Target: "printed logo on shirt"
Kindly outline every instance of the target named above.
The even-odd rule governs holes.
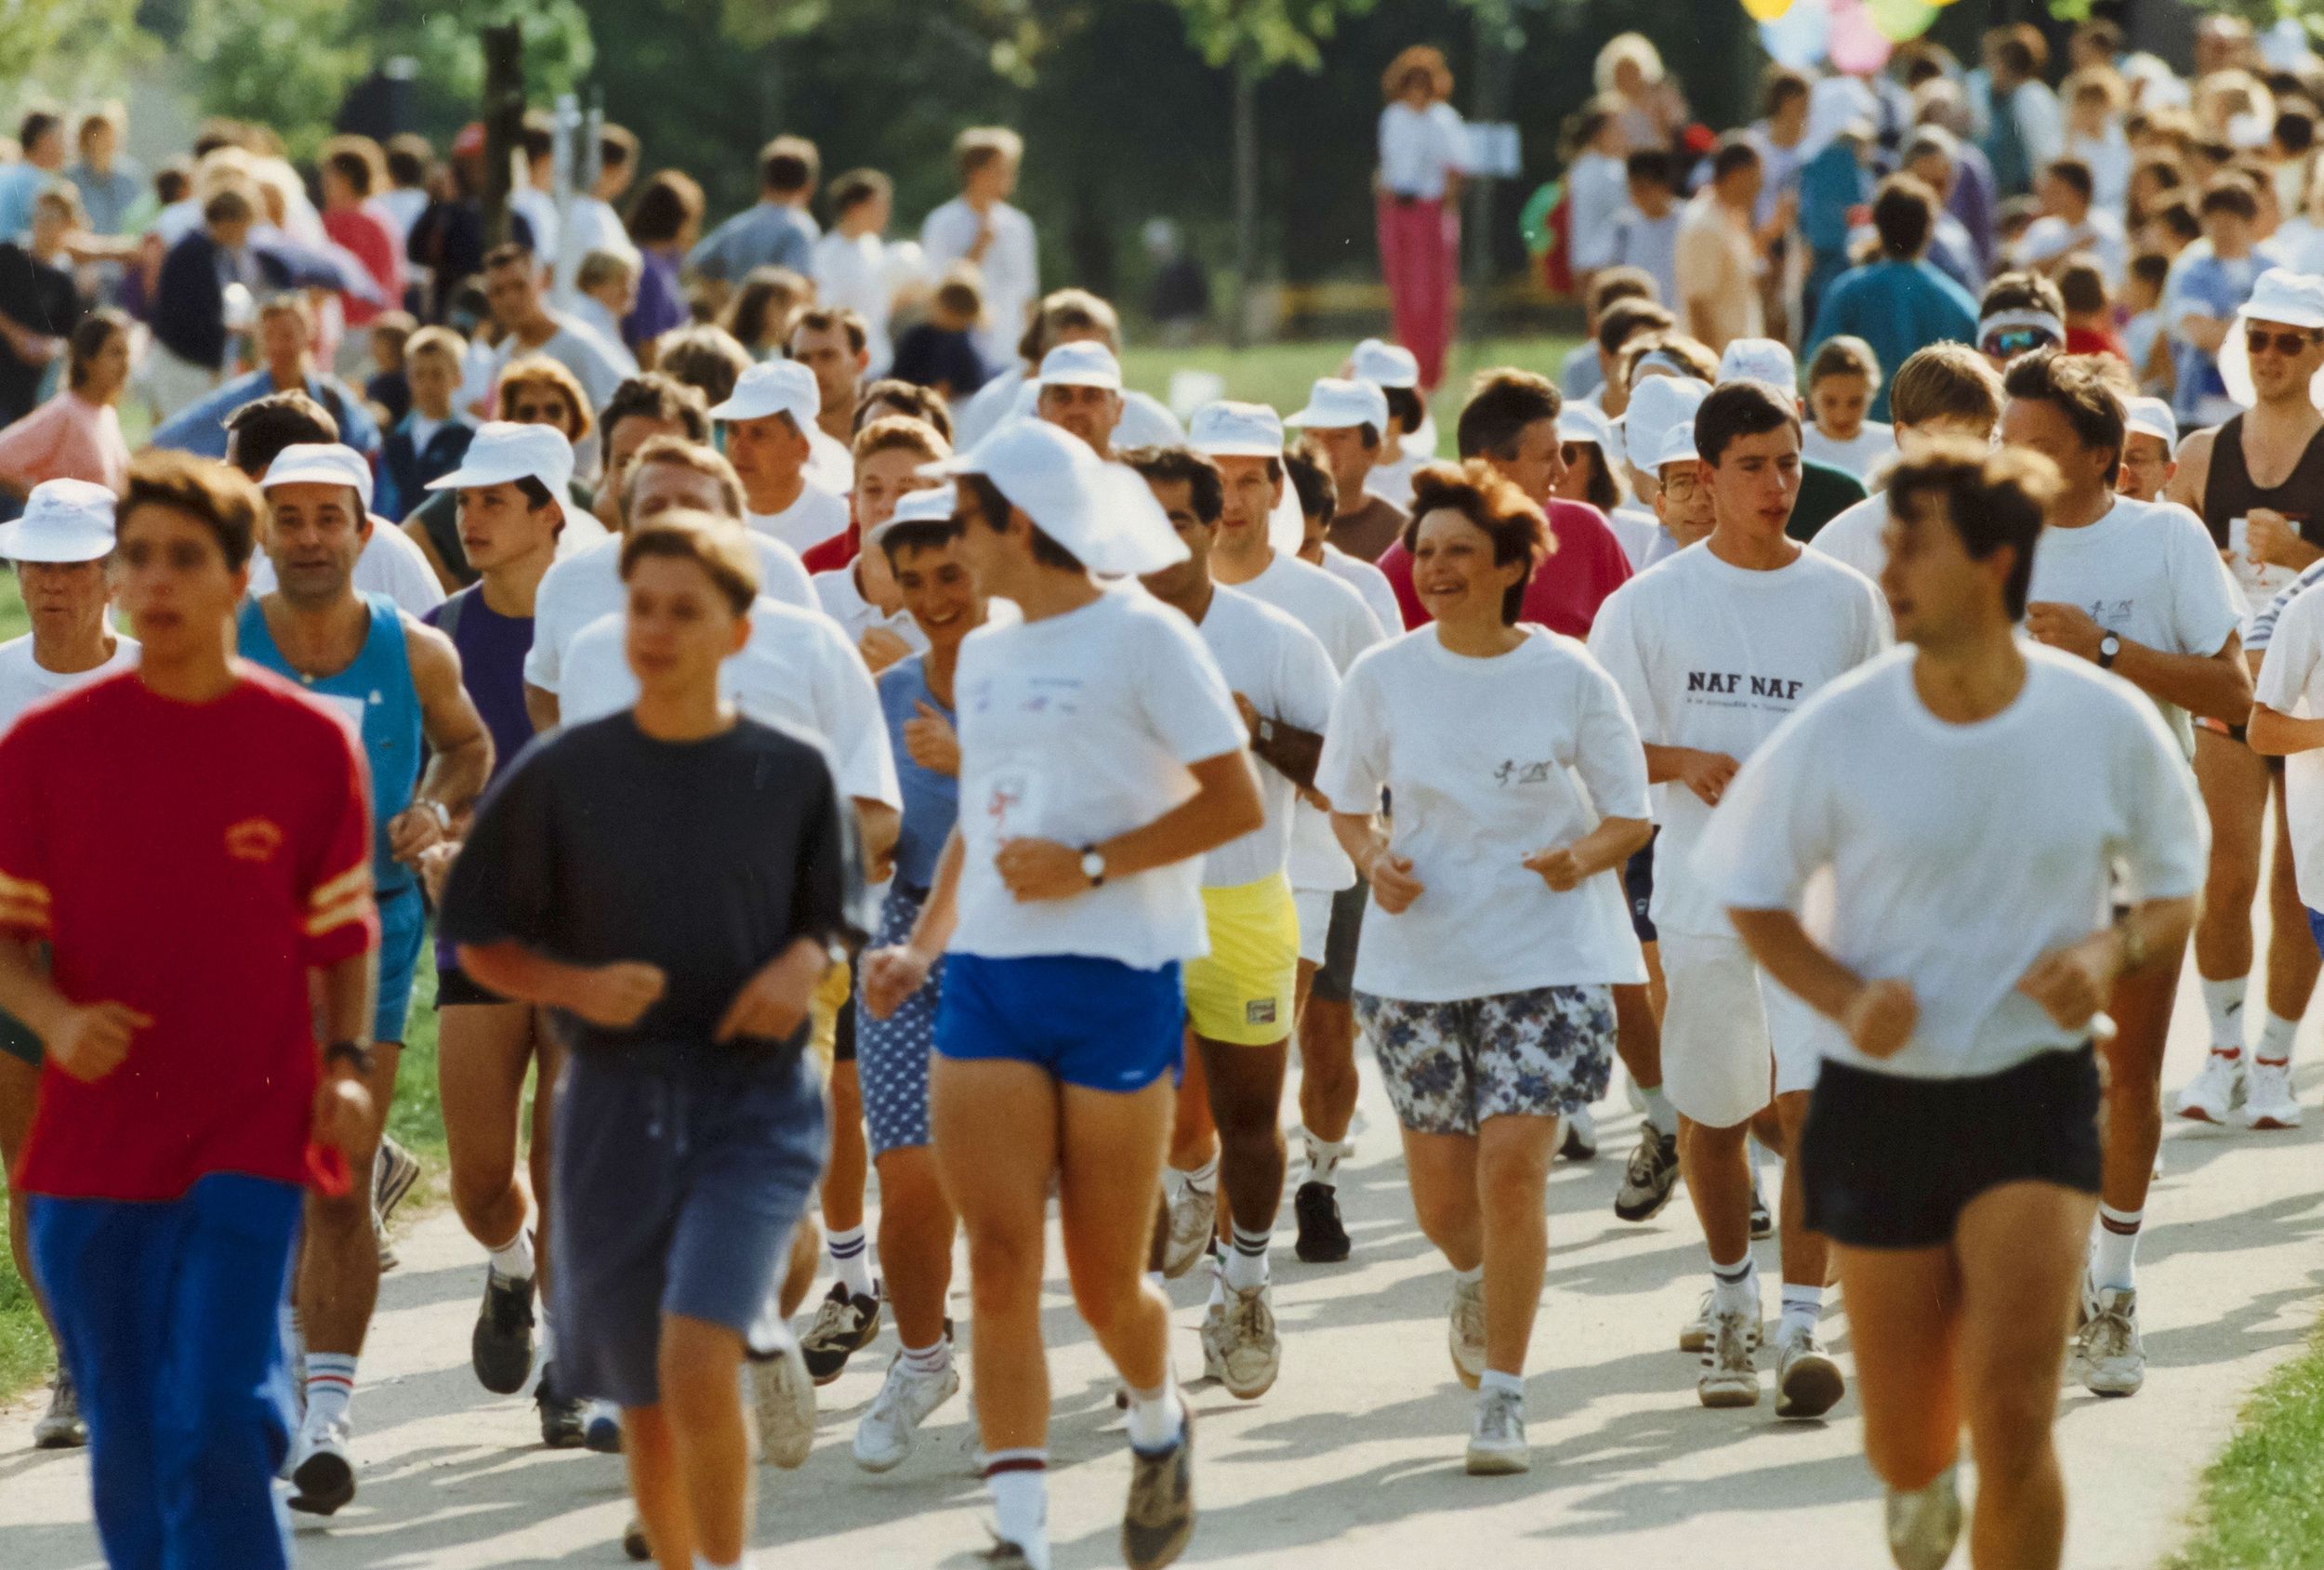
[[[1495,783],[1499,785],[1541,784],[1548,781],[1555,765],[1553,759],[1525,763],[1506,759],[1492,772]]]
[[[238,860],[262,864],[271,862],[285,838],[283,830],[271,821],[261,817],[254,817],[238,822],[229,826],[225,833],[225,847],[229,855]]]
[[[1248,1001],[1246,1005],[1246,1023],[1251,1025],[1270,1025],[1275,1023],[1277,1019],[1277,1005],[1274,998]]]
[[[1700,695],[1746,700],[1740,703],[1718,704],[1711,706],[1767,706],[1749,700],[1767,700],[1787,707],[1797,704],[1807,684],[1802,679],[1733,671],[1689,671],[1685,690],[1691,702]]]
[[[2129,625],[2133,617],[2135,604],[2135,599],[2126,599],[2113,601],[2094,600],[2087,607],[2092,619],[2108,630],[2118,632]]]

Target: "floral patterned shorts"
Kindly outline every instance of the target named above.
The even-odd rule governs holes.
[[[1557,1116],[1576,1112],[1601,1098],[1608,1084],[1616,1030],[1610,985],[1553,986],[1450,1002],[1412,1002],[1356,992],[1353,1001],[1358,1023],[1370,1040],[1400,1125],[1416,1132],[1474,1135],[1482,1120],[1498,1115]]]

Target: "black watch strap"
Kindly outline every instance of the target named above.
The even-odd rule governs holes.
[[[326,1068],[343,1062],[349,1065],[360,1075],[368,1077],[375,1067],[375,1054],[370,1048],[350,1040],[330,1042],[323,1050],[322,1059]]]

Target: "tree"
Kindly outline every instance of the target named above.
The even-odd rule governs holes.
[[[0,4],[0,82],[16,88],[28,84],[69,98],[117,86],[122,68],[152,52],[152,40],[137,27],[138,0],[7,0]]]

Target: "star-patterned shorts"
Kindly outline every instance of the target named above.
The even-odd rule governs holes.
[[[1610,985],[1552,986],[1449,1002],[1413,1002],[1355,992],[1353,1001],[1358,1023],[1370,1041],[1400,1125],[1415,1132],[1474,1135],[1483,1120],[1499,1115],[1562,1116],[1599,1100],[1607,1088],[1616,1031]]]
[[[872,1155],[898,1149],[929,1145],[929,1075],[944,968],[940,960],[924,985],[885,1020],[876,1019],[857,996],[856,1062]],[[919,915],[926,893],[892,884],[882,904],[878,930],[867,950],[906,942]]]

